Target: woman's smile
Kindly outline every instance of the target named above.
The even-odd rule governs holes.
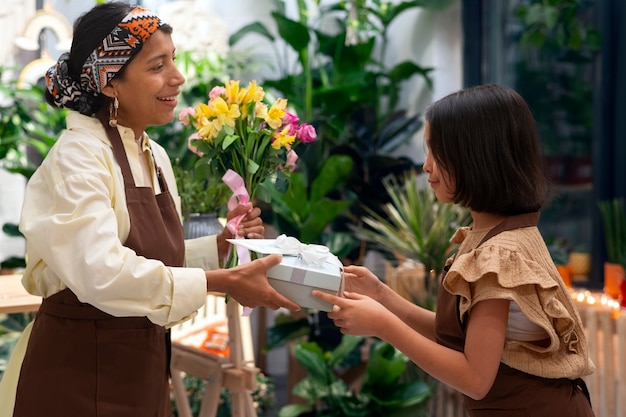
[[[176,107],[178,103],[177,101],[177,97],[179,93],[177,92],[175,95],[163,97],[157,97],[157,100],[161,103],[168,106],[169,107],[175,108]]]

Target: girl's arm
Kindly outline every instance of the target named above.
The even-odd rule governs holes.
[[[335,305],[329,316],[341,330],[341,333],[377,337],[393,345],[426,372],[442,382],[475,399],[481,399],[488,393],[492,386],[498,370],[504,346],[509,304],[509,300],[488,300],[482,301],[473,306],[469,318],[466,341],[464,352],[459,352],[441,345],[419,332],[383,305],[364,295],[352,293],[345,293],[343,298],[315,291],[314,295]]]
[[[435,337],[434,329],[435,317],[434,312],[418,306],[400,295],[382,282],[379,278],[366,268],[361,266],[348,266],[344,268],[344,278],[346,281],[346,291],[359,293],[367,296],[377,301],[398,317],[409,326],[424,336],[434,341]]]

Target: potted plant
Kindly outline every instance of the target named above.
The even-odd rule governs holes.
[[[338,346],[331,351],[326,351],[314,342],[299,342],[295,347],[295,355],[298,361],[308,372],[307,376],[293,387],[294,394],[303,399],[305,404],[288,404],[279,411],[278,417],[314,416],[319,417],[351,417],[418,415],[418,411],[425,412],[426,401],[431,395],[431,388],[424,381],[414,381],[404,382],[401,378],[407,365],[408,358],[388,343],[377,340],[370,340],[367,358],[362,361],[364,368],[360,378],[350,384],[342,376],[341,368],[346,358],[368,340],[361,337],[346,335]]]
[[[368,209],[368,215],[362,218],[364,225],[354,231],[357,236],[371,242],[374,246],[394,260],[414,259],[422,263],[427,274],[424,278],[428,296],[424,298],[423,294],[414,294],[414,301],[425,307],[433,309],[438,285],[436,280],[443,268],[445,261],[453,253],[450,239],[457,228],[469,224],[470,218],[468,210],[456,205],[439,203],[433,191],[420,182],[421,173],[412,170],[406,173],[402,181],[392,177],[384,181],[384,185],[392,201],[383,207],[384,216]]]
[[[181,208],[185,230],[185,238],[191,238],[220,233],[223,227],[218,218],[226,214],[226,206],[231,193],[227,185],[219,178],[206,174],[201,174],[196,168],[185,168],[176,162],[173,167],[181,203]]]
[[[346,212],[353,202],[346,199],[336,198],[336,191],[345,185],[352,167],[352,160],[344,155],[333,155],[325,160],[316,178],[309,178],[305,170],[299,170],[291,174],[288,188],[284,193],[276,188],[269,189],[271,200],[272,224],[284,234],[295,237],[303,242],[327,245],[331,251],[340,258],[346,254],[340,251],[346,245],[335,244],[336,240],[347,239],[330,231],[328,226],[337,218]]]
[[[625,275],[626,261],[626,207],[624,199],[613,199],[599,202],[599,206],[604,228],[605,241],[607,253],[607,260],[604,265],[604,290],[614,298],[625,297],[623,289]]]
[[[406,1],[396,3],[373,1],[337,1],[321,4],[299,0],[296,19],[287,16],[284,2],[277,2],[279,8],[271,14],[277,30],[278,36],[260,22],[251,23],[231,36],[231,46],[250,34],[258,35],[269,41],[275,52],[279,75],[272,79],[263,81],[265,86],[273,88],[289,99],[297,113],[313,123],[318,131],[319,140],[300,157],[305,163],[309,181],[316,177],[323,163],[332,154],[348,155],[353,161],[352,170],[342,192],[349,198],[358,195],[362,204],[353,204],[345,222],[334,222],[331,226],[334,230],[350,232],[349,225],[358,222],[366,206],[378,212],[381,205],[389,201],[381,182],[387,175],[399,175],[416,164],[405,156],[393,152],[408,142],[422,126],[420,115],[409,112],[398,104],[408,83],[421,78],[427,86],[432,86],[431,69],[409,60],[392,65],[385,65],[389,60],[387,52],[389,30],[399,16],[409,10],[421,7],[446,7],[450,0],[438,0],[426,2]],[[361,263],[360,257],[365,251],[357,243],[346,250],[350,250],[353,263]]]

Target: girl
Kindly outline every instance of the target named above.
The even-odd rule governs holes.
[[[329,316],[343,333],[378,337],[394,345],[427,373],[463,393],[469,416],[485,417],[504,416],[594,416],[582,377],[594,371],[579,314],[551,259],[537,226],[539,211],[548,194],[549,182],[543,171],[539,142],[531,112],[522,98],[510,88],[486,84],[453,93],[434,103],[426,113],[425,137],[428,153],[424,167],[439,202],[462,204],[472,212],[472,227],[458,229],[451,241],[459,245],[456,255],[447,262],[442,278],[436,313],[420,308],[395,293],[366,268],[351,265],[345,268],[346,290],[345,299],[314,291],[314,295],[335,305]]]

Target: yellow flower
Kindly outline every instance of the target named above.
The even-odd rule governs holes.
[[[210,119],[215,116],[211,110],[207,104],[203,103],[200,103],[196,106],[195,111],[197,120]]]
[[[207,140],[212,141],[219,133],[223,126],[219,121],[215,120],[210,121],[205,119],[205,122],[200,125],[198,129],[198,134],[203,138]]]
[[[268,113],[265,120],[271,128],[276,129],[282,126],[282,120],[285,116],[285,111],[287,103],[287,100],[283,98],[278,98],[268,111]]]
[[[268,111],[267,105],[263,103],[257,103],[255,106],[255,117],[258,118],[263,119],[263,120],[267,119]]]
[[[273,138],[274,139],[271,145],[273,149],[279,149],[282,147],[289,149],[296,139],[296,135],[289,135],[290,130],[290,126],[287,126],[280,131],[276,132]]]
[[[243,92],[240,104],[244,106],[252,102],[260,102],[263,100],[265,93],[262,87],[257,85],[256,81],[253,80],[249,83],[247,88],[242,89],[242,93]]]
[[[197,150],[210,169],[222,175],[230,170],[241,176],[248,192],[253,197],[261,185],[269,176],[281,171],[288,175],[293,169],[293,148],[299,144],[311,142],[316,136],[312,127],[306,124],[300,125],[297,117],[287,110],[287,99],[279,98],[271,105],[267,103],[266,91],[255,81],[251,81],[243,88],[239,80],[230,80],[222,85],[216,86],[210,90],[208,102],[199,103],[193,108],[188,108],[181,112],[181,121],[186,125],[191,124],[196,130],[190,137],[191,143]]]
[[[208,106],[214,117],[222,126],[227,125],[233,127],[235,126],[235,119],[241,116],[241,113],[238,104],[228,104],[224,99],[220,97],[215,97],[217,98],[211,99]]]
[[[240,99],[239,95],[240,93],[239,85],[239,81],[234,80],[230,80],[225,83],[225,91],[224,95],[227,102],[230,103],[238,103]]]

